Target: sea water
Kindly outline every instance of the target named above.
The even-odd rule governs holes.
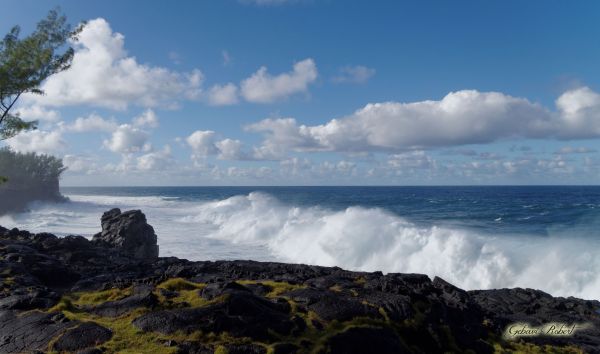
[[[161,256],[174,256],[195,260],[244,259],[301,263],[340,267],[353,270],[423,273],[441,277],[465,289],[483,289],[507,287],[524,287],[541,289],[554,295],[600,299],[600,187],[566,186],[485,187],[153,187],[61,188],[70,201],[63,203],[34,203],[28,212],[0,217],[0,225],[60,235],[76,234],[90,237],[100,230],[100,215],[109,208],[141,209],[157,233]]]

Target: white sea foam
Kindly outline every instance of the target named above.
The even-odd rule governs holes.
[[[34,206],[30,213],[0,218],[0,225],[15,226],[33,231],[45,231],[91,235],[99,230],[99,218],[102,212],[111,207],[126,209],[139,208],[143,210],[159,236],[161,255],[182,257],[192,259],[239,259],[276,260],[341,267],[356,270],[395,272],[414,272],[440,276],[458,286],[469,289],[484,289],[516,286],[542,289],[554,295],[571,296],[597,299],[600,292],[600,258],[594,256],[600,251],[600,241],[574,235],[556,234],[549,237],[514,235],[484,235],[465,230],[439,226],[421,227],[383,209],[354,207],[336,211],[315,207],[300,207],[287,205],[268,195],[261,193],[251,193],[222,200],[203,202],[189,202],[170,198],[148,197],[70,196],[71,202],[63,204],[42,204]]]

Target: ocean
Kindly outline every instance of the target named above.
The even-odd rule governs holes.
[[[93,187],[62,187],[62,193],[70,199],[67,203],[34,203],[28,212],[0,218],[0,225],[60,235],[76,234],[90,237],[100,230],[100,215],[110,208],[141,209],[157,233],[161,256],[174,256],[195,260],[244,259],[301,263],[340,267],[352,270],[425,273],[433,277],[437,275],[462,288],[481,289],[512,287],[537,288],[556,296],[574,296],[590,299],[600,299],[600,187],[576,186],[488,186],[484,187]]]

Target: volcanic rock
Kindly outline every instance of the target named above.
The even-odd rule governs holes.
[[[145,215],[139,210],[131,210],[122,213],[120,209],[116,208],[103,213],[101,220],[102,232],[94,235],[92,240],[96,242],[119,248],[137,259],[153,259],[157,258],[159,252],[157,242],[157,237],[152,226],[147,223]]]

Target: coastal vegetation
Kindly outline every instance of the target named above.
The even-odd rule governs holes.
[[[83,27],[83,24],[74,29],[68,24],[65,16],[61,14],[57,8],[49,12],[46,18],[38,22],[35,30],[28,36],[20,38],[21,30],[20,26],[14,26],[0,42],[0,141],[11,138],[23,131],[36,129],[38,122],[23,120],[18,113],[13,113],[15,105],[24,94],[44,94],[40,87],[47,78],[70,67],[74,53],[73,48],[68,45],[70,39],[74,39]],[[4,183],[9,179],[10,171],[4,166],[0,166],[0,183]]]
[[[63,164],[61,159],[48,155],[32,153],[21,153],[15,152],[6,147],[0,150],[0,170],[4,176],[5,183],[0,186],[0,214],[22,210],[29,202],[37,200],[58,201],[63,199],[59,191],[59,179],[61,175],[66,169]]]

